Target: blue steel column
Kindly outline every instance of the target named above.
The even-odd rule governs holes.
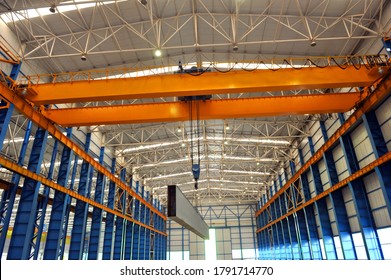
[[[162,260],[166,258],[166,256],[163,256],[163,247],[162,249],[163,241],[163,235],[162,235],[158,233],[154,233],[156,234],[155,243],[155,259],[158,260]],[[164,227],[163,220],[161,217],[156,214],[155,213],[156,224],[156,228],[161,231],[163,232],[164,231]],[[160,201],[157,201],[157,208],[160,212],[161,210],[161,206]]]
[[[281,251],[282,251],[279,237],[278,226],[278,222],[270,227],[272,231],[273,242],[274,254],[275,254],[274,259],[281,259]],[[270,205],[272,216],[272,220],[275,220],[278,216],[279,218],[277,211],[277,201],[275,201]]]
[[[84,246],[85,242],[86,226],[87,219],[86,210],[88,210],[88,204],[82,201],[78,200],[76,202],[71,238],[69,253],[69,260],[79,260],[83,258]],[[91,166],[87,161],[83,160],[80,172],[80,176],[78,188],[78,194],[84,196],[88,196],[88,185],[90,184]],[[91,138],[91,133],[87,133],[85,147],[84,151],[88,152],[90,148]]]
[[[14,106],[12,103],[8,103],[8,105],[8,107],[3,107],[7,105],[7,104],[4,100],[0,100],[0,107],[2,107],[0,110],[0,150],[2,149],[2,145],[3,145],[7,130],[9,124],[14,110]],[[20,71],[21,65],[21,63],[17,64],[14,64],[12,67],[11,72],[9,76],[12,80],[16,80],[17,77]],[[7,58],[6,55],[5,58]]]
[[[158,250],[157,252],[158,233],[155,232],[151,234],[155,235],[153,237],[153,260],[156,260],[157,258]],[[158,222],[157,215],[156,213],[152,213],[153,217],[153,227],[158,230]],[[158,202],[157,199],[154,199],[154,201],[153,206],[157,209]]]
[[[144,260],[145,238],[145,227],[140,227],[139,243],[138,258],[140,260]],[[140,206],[140,222],[144,223],[145,225],[145,210],[146,206],[142,203]],[[141,197],[144,198],[145,198],[145,194],[144,187],[143,185],[141,188]]]
[[[312,259],[313,257],[312,250],[310,242],[310,237],[308,227],[308,222],[305,213],[305,208],[291,215],[293,216],[296,229],[296,232],[298,241],[300,258],[303,259]],[[301,183],[301,189],[300,186],[299,181],[298,181],[290,186],[292,195],[293,207],[297,208],[298,204],[304,202],[303,193],[303,188]],[[290,160],[290,168],[292,176],[294,176],[296,172],[296,167],[294,162]]]
[[[307,207],[303,208],[303,212],[305,220],[307,227],[307,233],[309,237],[309,245],[310,249],[311,259],[322,259],[320,243],[319,237],[316,224],[315,213],[316,209],[314,205]],[[300,176],[300,179],[305,203],[311,199],[310,188],[307,175],[307,171]],[[299,156],[300,162],[303,167],[304,164],[304,158],[301,149],[298,149]]]
[[[338,230],[344,257],[346,259],[357,259],[351,231],[347,212],[344,199],[342,192],[342,188],[337,190],[329,195],[335,214],[336,225]],[[326,170],[328,175],[329,181],[330,186],[336,185],[339,181],[331,148],[323,153],[323,159],[326,165]],[[320,126],[322,133],[323,138],[325,142],[329,139],[328,138],[324,122],[320,121]]]
[[[59,191],[55,191],[49,225],[43,258],[46,260],[56,260],[61,258],[62,252],[64,248],[62,248],[62,238],[66,238],[66,228],[64,228],[64,224],[68,218],[66,214],[66,194]],[[73,153],[69,148],[64,146],[62,153],[60,165],[58,174],[57,183],[62,186],[67,186],[70,170],[71,160]],[[71,137],[72,133],[71,129],[67,129],[67,137]]]
[[[329,212],[326,200],[326,197],[315,201],[314,206],[314,210],[317,215],[319,219],[320,226],[320,230],[322,234],[322,238],[325,250],[326,258],[329,260],[333,260],[337,259],[337,256],[335,242],[333,236],[330,218],[329,216]],[[312,173],[315,192],[315,196],[323,192],[322,182],[321,181],[319,169],[317,163],[310,166],[310,172]],[[308,137],[308,141],[310,149],[311,155],[314,155],[315,152],[313,143],[312,141],[312,137]]]
[[[287,243],[289,242],[285,234],[284,223],[282,219],[278,224],[278,236],[280,243],[280,249],[281,259],[285,260],[290,259],[291,252],[287,252],[290,251],[290,244]],[[278,216],[280,217],[285,214],[287,214],[283,212],[282,200],[281,196],[276,199],[276,205]]]
[[[106,216],[105,230],[103,248],[103,254],[102,259],[105,260],[110,260],[112,257],[113,231],[114,233],[114,214],[110,213],[107,213]],[[113,181],[110,181],[109,184],[108,202],[107,205],[110,209],[114,209],[115,186],[115,184]],[[111,173],[114,174],[115,172],[116,160],[114,157],[112,160],[111,169]]]
[[[19,174],[14,173],[11,181],[11,185],[9,189],[3,191],[1,199],[0,211],[2,227],[1,229],[0,244],[0,253],[2,254],[3,252],[9,226],[13,208],[19,184],[20,178]],[[22,166],[23,164],[26,153],[29,140],[31,133],[32,122],[29,120],[26,130],[23,142],[21,147],[20,154],[18,160],[18,165]],[[1,142],[0,144],[1,146],[3,142]]]
[[[164,246],[167,246],[167,242],[168,238],[165,236],[159,234],[160,238],[160,244],[159,248],[160,254],[160,260],[164,260],[167,259],[167,247]],[[163,219],[164,218],[159,217],[159,225],[160,223],[159,229],[160,231],[165,232],[166,230],[166,225],[167,225]],[[163,213],[163,208],[159,200],[158,204],[158,208],[161,213]]]
[[[163,239],[161,235],[159,234],[158,233],[157,246],[157,260],[162,260],[163,258]],[[158,219],[158,228],[160,231],[162,226],[161,219]],[[168,224],[168,232],[171,233],[171,221],[169,221]],[[158,208],[160,212],[162,208],[161,207],[160,201],[158,201]],[[168,238],[168,244],[171,244],[171,235],[169,235]],[[171,252],[171,250],[168,251]],[[166,256],[167,258],[167,253]]]
[[[40,208],[41,214],[37,223],[37,228],[36,239],[34,255],[33,256],[34,260],[37,260],[38,258],[40,246],[42,234],[44,229],[44,224],[46,215],[46,211],[49,199],[50,192],[50,188],[46,186],[45,185],[44,190],[44,191],[42,195],[42,199],[39,204],[40,204]],[[51,180],[53,179],[53,176],[58,149],[58,140],[55,140],[52,153],[49,170],[48,173],[48,179]]]
[[[126,221],[126,228],[125,241],[124,258],[125,260],[129,260],[131,259],[132,247],[133,225],[133,223],[127,220]],[[132,212],[133,198],[131,195],[127,195],[126,200],[126,204],[125,211],[126,215],[132,217]],[[132,188],[133,180],[131,177],[130,182],[130,188]]]
[[[40,183],[29,178],[26,178],[24,182],[17,212],[15,219],[14,229],[13,230],[9,249],[7,259],[29,259],[31,250],[31,242],[34,232],[34,223],[36,215],[38,201],[39,189]],[[28,166],[28,170],[38,174],[40,171],[48,134],[47,131],[37,128]]]
[[[10,122],[14,109],[14,105],[11,103],[7,104],[7,103],[2,100],[0,102],[0,106],[3,108],[0,108],[0,149],[1,151],[4,141],[4,140],[7,134],[8,126]],[[8,105],[8,107],[4,107],[7,106]]]
[[[167,257],[167,236],[162,236],[162,244],[163,242],[162,248],[163,252],[162,253],[162,258],[164,261]],[[166,221],[162,218],[161,217],[162,224],[162,228],[161,230],[162,232],[166,232]],[[161,213],[165,215],[167,214],[165,207],[161,206]]]
[[[286,219],[281,220],[282,228],[282,232],[285,239],[285,246],[287,250],[287,259],[294,259],[294,248],[291,235],[289,222],[288,218],[284,218]],[[286,199],[286,193],[283,193],[280,197],[280,204],[281,212],[285,215],[288,211]],[[283,186],[282,179],[280,174],[278,174],[278,179],[281,189]]]
[[[133,241],[132,252],[132,259],[134,260],[138,260],[139,258],[139,247],[140,231],[140,227],[138,224],[134,224],[133,227],[133,238],[132,243]],[[140,202],[137,198],[134,203],[135,206],[134,211],[134,216],[133,218],[138,221],[140,221]],[[136,193],[139,193],[139,184],[140,183],[136,182]]]
[[[364,125],[365,125],[373,150],[376,159],[386,154],[388,151],[387,145],[384,138],[380,125],[376,116],[375,111],[371,111],[363,116]],[[391,163],[389,160],[388,162],[375,168],[375,172],[378,178],[383,195],[388,212],[391,217],[391,174]],[[391,41],[387,41],[389,45],[391,45]]]
[[[356,211],[367,255],[369,259],[384,259],[380,242],[377,233],[373,215],[370,208],[368,196],[362,178],[358,178],[358,179],[347,184],[352,195],[353,202]],[[345,135],[340,138],[341,145],[345,155],[348,170],[350,175],[356,172],[360,169],[353,145],[349,135]],[[364,114],[363,119],[367,118]]]
[[[124,228],[124,219],[120,217],[116,216],[115,227],[115,236],[113,252],[113,259],[116,260],[121,260],[123,259],[124,247],[124,236],[126,228],[125,226]],[[122,212],[123,214],[125,213],[126,193],[123,189],[118,189],[117,206],[118,210]],[[120,177],[123,182],[125,182],[126,172],[126,170],[127,169],[123,168],[120,173]]]
[[[150,259],[150,250],[151,234],[151,230],[146,228],[146,234],[145,239],[146,237],[145,246],[145,259],[148,260]],[[151,209],[147,207],[146,208],[145,224],[150,225],[151,225]],[[149,203],[150,201],[150,194],[148,190],[146,193],[146,199]]]
[[[100,239],[102,219],[102,209],[94,207],[92,214],[92,222],[91,227],[90,240],[88,254],[88,260],[97,260],[98,258],[99,245]],[[99,172],[97,175],[97,179],[96,183],[94,200],[102,205],[103,202],[103,198],[105,183],[105,178],[103,174]],[[105,152],[104,147],[100,147],[100,152],[99,163],[103,165],[104,161],[104,154]]]
[[[293,259],[301,259],[303,258],[300,233],[297,229],[297,216],[295,215],[291,215],[287,217],[286,218],[290,239]],[[289,188],[290,192],[289,194],[285,190],[284,195],[286,211],[288,212],[292,209],[296,207],[295,203],[294,192],[292,184]],[[286,171],[284,167],[284,175],[286,179],[287,182],[288,180],[288,176]]]

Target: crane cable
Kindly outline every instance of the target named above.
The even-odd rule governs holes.
[[[195,182],[195,189],[198,189],[198,181],[200,173],[200,137],[199,118],[199,103],[200,102],[196,101],[196,122],[197,144],[197,162],[195,165],[194,154],[194,150],[193,133],[194,135],[193,126],[193,101],[194,100],[190,99],[189,104],[189,114],[191,134],[191,150],[190,155],[191,157],[192,171]]]

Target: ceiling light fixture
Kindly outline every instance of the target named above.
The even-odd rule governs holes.
[[[140,3],[144,5],[147,5],[147,0],[141,0]]]
[[[317,44],[315,40],[312,40],[310,44],[311,47],[315,47]]]
[[[160,49],[156,49],[154,52],[154,55],[157,57],[161,57],[162,55],[162,51]]]
[[[54,3],[49,9],[49,10],[51,13],[55,13],[56,11],[56,6]]]
[[[87,59],[85,52],[84,54],[83,52],[80,59],[83,61],[86,61]]]

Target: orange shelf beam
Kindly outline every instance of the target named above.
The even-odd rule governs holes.
[[[364,96],[357,92],[352,93],[344,93],[284,96],[241,99],[227,99],[217,100],[197,101],[199,105],[199,118],[204,120],[211,119],[243,118],[301,114],[316,114],[346,112],[353,108]],[[167,122],[185,121],[189,119],[189,103],[181,102],[169,102],[165,103],[156,103],[133,105],[126,105],[61,109],[49,109],[41,111],[43,114],[57,124],[67,127],[116,124]],[[196,104],[193,102],[193,112],[196,112],[195,108]]]
[[[198,77],[186,74],[175,74],[159,75],[131,78],[123,78],[50,83],[38,84],[29,84],[26,98],[37,105],[117,100],[182,96],[190,96],[214,94],[221,94],[247,92],[258,92],[288,90],[317,89],[352,87],[365,87],[371,85],[382,76],[376,68],[368,69],[363,66],[357,70],[354,66],[346,66],[345,70],[337,66],[329,66],[325,68],[310,67],[299,69],[281,69],[277,71],[265,70],[246,71],[240,70],[226,73],[214,72],[206,72]],[[381,67],[388,69],[383,69],[383,74],[388,71],[390,67]]]

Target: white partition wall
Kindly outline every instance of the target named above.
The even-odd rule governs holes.
[[[256,210],[256,205],[246,205],[217,206],[199,206],[198,210],[210,228],[215,231],[216,260],[247,259],[256,259],[256,245],[255,232],[256,228],[254,215]],[[182,257],[186,260],[188,255],[190,260],[204,260],[206,256],[205,251],[211,248],[205,247],[205,241],[193,233],[173,221],[168,221],[167,226],[168,240],[167,259],[177,259]]]

